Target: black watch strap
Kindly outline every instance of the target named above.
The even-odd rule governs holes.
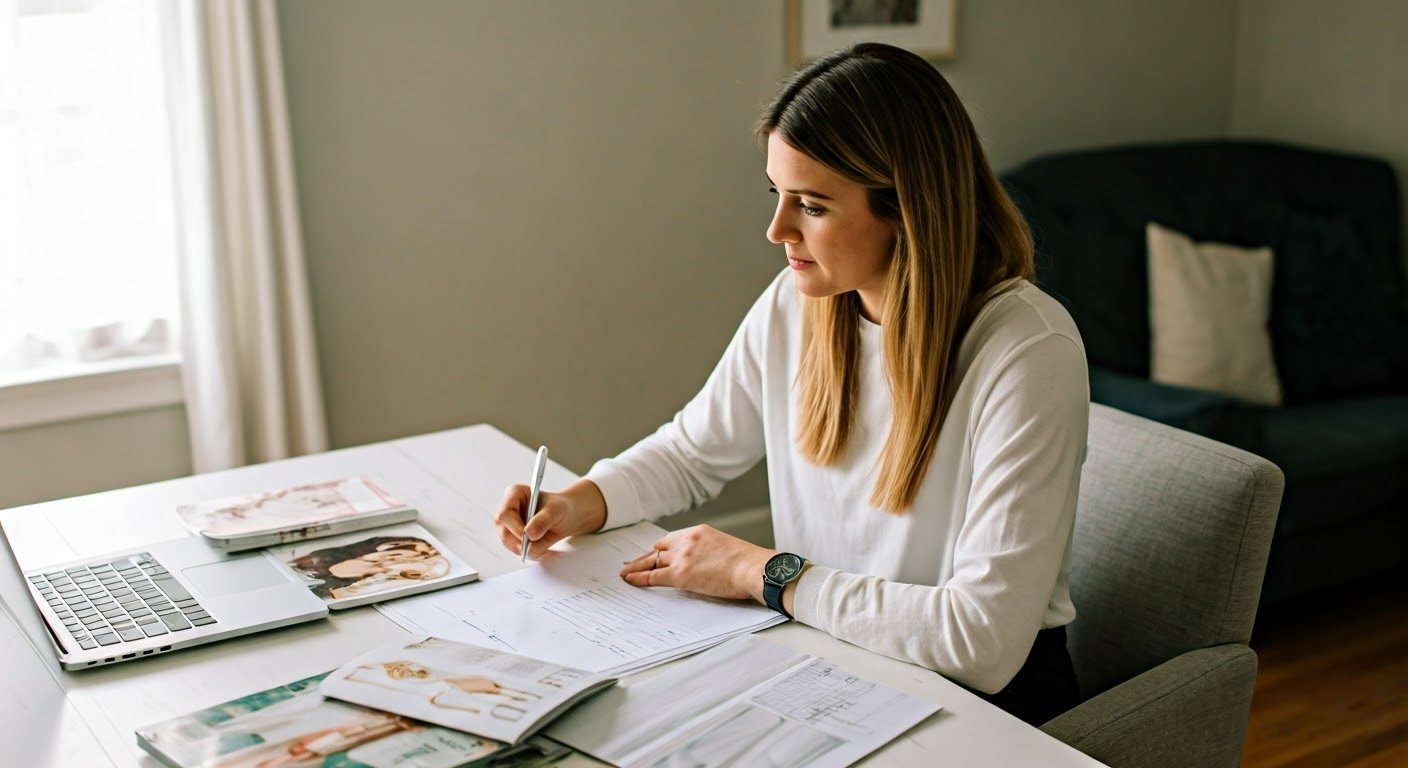
[[[785,585],[765,579],[763,594],[766,605],[770,608],[782,614],[790,619],[793,618],[785,609],[782,602],[782,595]]]

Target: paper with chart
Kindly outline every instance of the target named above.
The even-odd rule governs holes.
[[[377,606],[384,614],[410,631],[480,645],[610,675],[622,675],[691,654],[739,634],[749,633],[786,621],[781,615],[761,605],[700,597],[671,588],[642,588],[629,585],[618,576],[623,563],[649,550],[664,532],[652,524],[638,525],[572,540],[534,566],[465,586]]]
[[[842,768],[876,750],[942,708],[936,704],[851,674],[831,663],[756,637],[738,637],[637,684],[623,683],[582,704],[549,726],[545,735],[606,762],[623,767],[805,765],[820,768]]]

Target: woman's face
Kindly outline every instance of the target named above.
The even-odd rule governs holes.
[[[355,558],[336,563],[328,568],[329,574],[340,579],[360,579],[383,570],[381,566],[373,562],[359,558]]]
[[[881,323],[880,310],[883,306],[885,279],[893,253],[896,236],[896,224],[877,217],[870,208],[865,187],[841,177],[807,155],[788,145],[775,130],[768,138],[767,175],[780,199],[766,235],[770,241],[784,245],[801,293],[816,298],[858,291],[866,319]]]

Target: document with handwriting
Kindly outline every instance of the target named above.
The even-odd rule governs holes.
[[[410,631],[442,637],[617,676],[644,669],[707,648],[736,635],[752,632],[785,621],[780,614],[757,604],[706,598],[671,588],[630,586],[618,576],[623,563],[649,550],[661,534],[657,526],[642,524],[591,536],[578,537],[534,566],[473,584],[378,606],[379,610]]]
[[[738,637],[638,683],[624,682],[573,709],[544,732],[553,739],[612,764],[625,767],[803,765],[813,768],[842,768],[876,750],[941,709],[937,704],[852,674],[827,661],[756,637]]]

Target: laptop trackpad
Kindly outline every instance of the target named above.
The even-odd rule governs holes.
[[[275,566],[263,557],[254,556],[187,568],[182,571],[183,576],[197,589],[207,595],[214,596],[245,592],[275,586],[287,585],[289,581]]]

